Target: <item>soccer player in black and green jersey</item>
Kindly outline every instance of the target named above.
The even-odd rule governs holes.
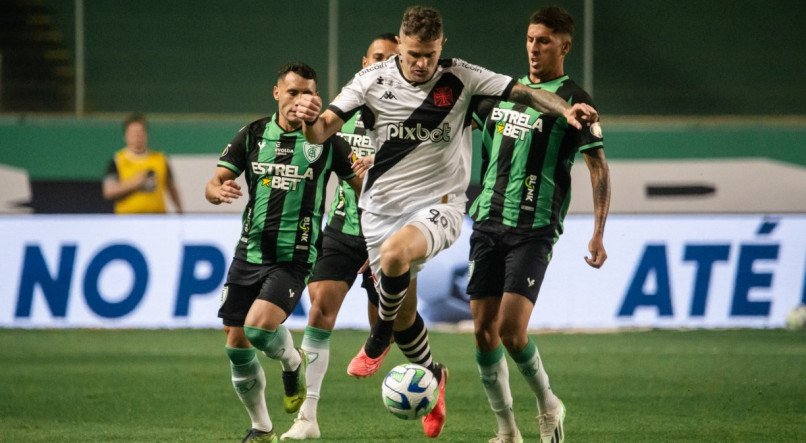
[[[214,175],[205,188],[205,196],[212,204],[229,203],[243,194],[234,179],[243,173],[247,181],[249,199],[243,212],[243,226],[224,288],[219,315],[223,320],[226,334],[226,351],[231,362],[232,382],[237,394],[246,408],[253,424],[243,441],[277,441],[264,396],[265,376],[256,354],[256,349],[279,361],[283,369],[284,409],[289,413],[297,412],[305,398],[305,372],[307,357],[303,350],[295,349],[291,334],[282,324],[297,305],[316,259],[327,178],[332,171],[360,192],[361,181],[351,169],[349,146],[340,137],[331,137],[321,144],[308,143],[300,130],[302,122],[295,116],[295,107],[300,96],[317,94],[315,70],[298,62],[285,65],[278,73],[274,96],[279,108],[276,114],[248,124],[239,131],[221,155]]]
[[[328,223],[323,232],[322,252],[318,257],[308,287],[311,305],[301,348],[311,357],[306,370],[307,390],[306,398],[291,428],[281,436],[281,440],[297,440],[321,438],[317,415],[322,383],[329,365],[330,339],[337,316],[345,297],[368,258],[366,244],[361,231],[360,218],[356,194],[350,186],[340,183],[336,190],[335,197],[328,215]],[[366,127],[359,111],[343,125],[337,135],[349,143],[355,160],[376,154],[374,138]],[[397,53],[397,43],[394,33],[380,34],[371,42],[362,61],[363,68],[385,60]],[[363,273],[362,287],[366,290],[369,299],[368,316],[371,324],[377,316],[378,295],[375,290],[371,272],[368,267]]]
[[[476,109],[475,122],[483,131],[483,189],[470,211],[475,223],[471,239],[469,293],[477,346],[476,360],[486,394],[497,419],[498,432],[491,442],[519,442],[524,441],[514,419],[505,348],[536,396],[541,442],[562,442],[564,437],[565,406],[551,390],[548,377],[535,344],[527,333],[528,324],[555,243],[563,230],[563,220],[570,202],[571,170],[576,152],[582,152],[590,172],[594,199],[594,233],[589,243],[590,257],[584,258],[591,267],[599,268],[606,259],[603,236],[610,198],[609,174],[604,152],[600,126],[597,122],[576,130],[564,118],[548,116],[528,107],[510,102],[486,100]],[[564,74],[563,59],[572,46],[573,20],[562,8],[548,7],[533,13],[528,26],[526,47],[529,60],[529,75],[519,80],[520,84],[553,92],[571,103],[592,103],[589,95]]]

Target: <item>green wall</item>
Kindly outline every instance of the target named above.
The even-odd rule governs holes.
[[[277,69],[288,60],[304,60],[319,71],[321,93],[329,98],[337,91],[327,91],[328,1],[286,2],[262,0],[223,1],[213,0],[84,0],[86,30],[87,84],[87,107],[90,112],[207,113],[267,113],[274,109],[271,91]],[[806,14],[806,0],[779,0],[763,3],[747,0],[679,0],[674,2],[594,0],[594,97],[604,115],[661,114],[806,115],[806,83],[800,78],[806,69],[802,22]],[[566,63],[566,70],[581,83],[583,0],[549,2],[446,0],[421,2],[439,7],[445,19],[447,41],[443,55],[460,57],[494,70],[520,76],[526,68],[524,37],[527,18],[533,10],[548,4],[560,4],[575,16],[578,27],[575,45]],[[340,0],[339,4],[338,85],[343,84],[355,73],[370,38],[381,32],[396,32],[406,3],[365,0]],[[73,1],[45,0],[54,12],[68,47],[73,48]]]

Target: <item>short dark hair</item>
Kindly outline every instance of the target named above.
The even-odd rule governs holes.
[[[132,113],[127,115],[123,122],[122,128],[124,133],[125,133],[129,126],[134,123],[140,123],[146,130],[148,127],[148,123],[146,118],[144,114],[140,113]]]
[[[423,6],[410,6],[404,12],[400,29],[401,36],[411,36],[425,42],[435,40],[443,36],[443,27],[442,18],[439,12],[435,8]]]
[[[306,79],[317,81],[317,77],[316,73],[314,69],[308,65],[302,62],[296,61],[298,62],[291,62],[286,64],[278,71],[277,80],[283,79],[288,73],[292,72]]]
[[[550,29],[555,33],[567,34],[572,37],[574,32],[574,21],[570,14],[563,8],[556,6],[548,6],[533,13],[529,20],[529,24],[542,24]]]
[[[392,33],[382,33],[377,35],[372,39],[372,43],[373,42],[380,40],[390,41],[391,42],[397,44],[396,34]]]

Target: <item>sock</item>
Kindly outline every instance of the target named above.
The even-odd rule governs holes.
[[[269,416],[264,393],[266,383],[264,372],[256,356],[256,350],[252,348],[245,349],[226,347],[226,351],[230,360],[230,365],[232,377],[232,383],[236,393],[248,412],[253,428],[266,432],[272,431],[273,425]]]
[[[379,313],[380,319],[385,321],[394,320],[405,296],[410,282],[410,273],[406,272],[399,276],[392,277],[387,275],[381,270],[380,274],[379,309]]]
[[[551,390],[548,376],[544,368],[537,348],[533,340],[530,338],[525,348],[518,352],[510,354],[513,359],[516,363],[519,370],[536,396],[538,409],[540,414],[553,410],[559,406],[559,400]]]
[[[428,333],[423,320],[419,313],[416,313],[416,317],[414,322],[411,326],[404,330],[394,332],[394,338],[399,348],[410,362],[426,367],[434,374],[439,382],[442,375],[442,371],[435,363],[432,358],[428,337]]]
[[[280,361],[283,371],[287,372],[296,370],[299,366],[301,362],[301,357],[298,351],[294,347],[293,338],[285,326],[280,325],[276,330],[272,331],[250,326],[244,326],[245,335],[254,346],[265,353],[269,358]]]
[[[507,360],[504,356],[504,345],[499,345],[495,350],[486,352],[476,349],[476,360],[481,380],[491,408],[496,417],[498,426],[498,434],[515,435],[518,431],[512,407],[513,401],[509,384],[509,376]]]
[[[379,319],[373,327],[370,336],[367,341],[364,348],[366,354],[372,358],[378,358],[389,345],[393,331],[393,324],[407,291],[410,280],[410,273],[406,272],[399,276],[392,277],[388,276],[381,269],[380,276],[379,307],[378,311]]]
[[[300,413],[313,422],[317,421],[317,409],[320,396],[321,387],[323,380],[328,368],[329,358],[329,342],[332,331],[313,327],[308,325],[305,330],[302,342],[302,348],[308,355],[308,364],[306,372],[307,393],[306,398],[301,407]]]

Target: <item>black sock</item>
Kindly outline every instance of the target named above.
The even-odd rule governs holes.
[[[410,281],[410,274],[408,271],[398,276],[392,276],[386,275],[381,269],[379,277],[380,287],[382,291],[388,294],[398,294],[408,289]]]
[[[405,330],[394,332],[394,337],[398,347],[411,362],[428,368],[435,376],[439,382],[442,375],[441,366],[433,361],[430,348],[427,330],[423,320],[418,311],[414,323]]]
[[[373,358],[379,357],[390,344],[393,332],[393,326],[394,320],[386,321],[379,319],[372,329],[370,335],[365,344],[364,349],[368,357]]]

